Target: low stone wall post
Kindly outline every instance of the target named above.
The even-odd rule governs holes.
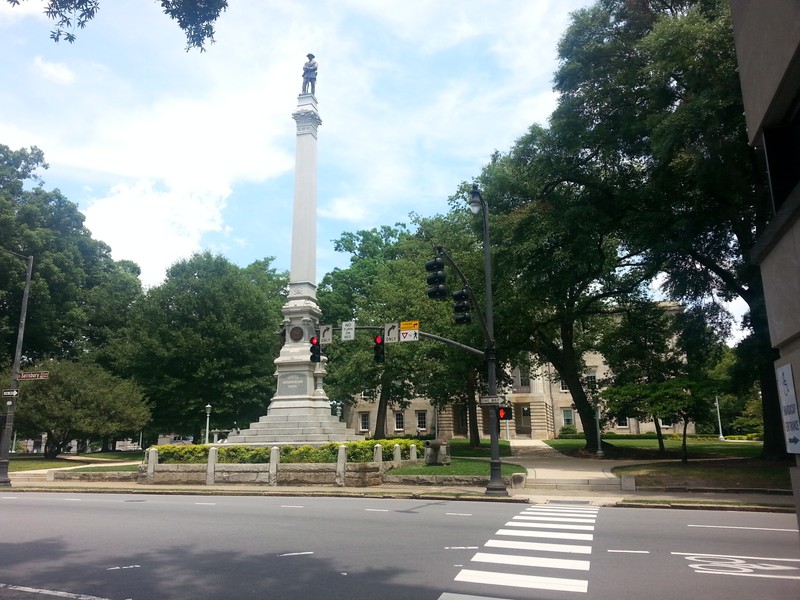
[[[393,468],[399,468],[401,465],[401,448],[399,444],[395,444],[393,450]]]
[[[147,453],[147,464],[146,483],[150,484],[154,483],[156,467],[158,462],[158,450],[152,446]]]
[[[337,462],[335,482],[336,486],[342,487],[345,485],[346,469],[347,460],[346,451],[346,446],[341,444],[338,448]]]
[[[383,472],[383,463],[382,446],[379,444],[375,444],[374,448],[373,457],[373,462],[378,463],[380,473]]]
[[[277,486],[278,482],[277,475],[277,471],[280,458],[280,450],[278,446],[273,446],[270,451],[269,474],[269,486]]]
[[[218,461],[218,447],[210,447],[207,461],[206,480],[206,485],[214,485],[215,481],[215,475],[216,465]]]
[[[418,460],[417,453],[417,448],[415,444],[410,445],[410,460],[415,462]]]

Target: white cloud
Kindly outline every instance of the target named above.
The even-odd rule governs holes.
[[[55,83],[65,85],[75,82],[75,75],[66,64],[58,62],[50,62],[45,60],[40,56],[34,57],[34,68],[46,79]]]
[[[188,257],[193,253],[201,250],[201,238],[206,232],[222,230],[221,213],[226,198],[213,195],[201,195],[188,191],[158,190],[152,182],[140,181],[132,185],[120,184],[111,189],[108,196],[95,199],[85,211],[87,228],[92,232],[94,238],[106,241],[113,240],[112,255],[115,260],[130,259],[138,263],[142,271],[141,279],[145,286],[155,285],[162,280],[166,269],[179,259]]]

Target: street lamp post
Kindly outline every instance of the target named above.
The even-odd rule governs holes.
[[[471,212],[476,215],[482,212],[483,247],[484,263],[486,344],[485,354],[487,366],[487,377],[488,397],[497,399],[496,363],[496,352],[493,323],[492,266],[491,262],[488,214],[488,205],[479,192],[477,184],[473,184],[469,204]],[[501,472],[501,462],[499,452],[499,424],[496,410],[490,410],[489,418],[490,434],[490,479],[486,489],[486,495],[497,496],[507,496],[508,494]]]
[[[206,446],[209,442],[209,437],[210,415],[212,410],[212,406],[208,403],[205,407],[206,415],[205,439]]]
[[[718,396],[715,396],[715,403],[718,420],[719,436],[719,441],[725,441],[725,437],[724,437],[722,428],[720,410],[719,401]]]
[[[32,273],[33,261],[33,256],[26,257],[7,250],[5,251],[27,261],[26,279],[23,294],[16,346],[12,371],[12,389],[19,390],[18,377],[21,360],[22,347]],[[5,427],[0,444],[0,486],[10,486],[11,482],[8,474],[10,445],[13,430],[14,406],[15,399],[7,401],[7,415]]]

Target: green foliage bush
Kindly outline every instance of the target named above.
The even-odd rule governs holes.
[[[374,457],[374,446],[381,443],[383,461],[393,461],[395,444],[401,447],[401,459],[409,460],[411,456],[411,446],[416,444],[418,456],[422,457],[424,453],[424,442],[417,439],[397,439],[384,440],[366,440],[354,442],[345,442],[347,462],[372,462]],[[298,447],[285,445],[280,448],[280,463],[335,463],[338,458],[339,443],[334,442],[317,447],[306,445]],[[179,446],[171,445],[157,446],[160,464],[174,464],[181,463],[188,464],[207,463],[210,446],[200,445]],[[218,462],[232,464],[246,464],[269,463],[271,448],[232,445],[218,447]]]
[[[569,436],[573,436],[578,435],[577,428],[573,425],[565,425],[560,428],[558,436],[560,438],[569,439],[568,435]]]

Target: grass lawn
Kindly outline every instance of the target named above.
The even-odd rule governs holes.
[[[478,448],[471,448],[468,439],[462,439],[452,439],[448,441],[451,457],[467,457],[490,458],[490,439],[481,439],[481,446]],[[511,447],[509,441],[505,440],[499,440],[499,453],[500,457],[511,456]],[[422,453],[419,449],[418,452],[421,457]]]
[[[99,461],[110,462],[142,461],[144,454],[142,451],[114,452],[73,455],[69,459],[62,456],[47,460],[42,454],[26,454],[16,453],[10,454],[9,467],[9,472],[18,472],[45,469],[52,469],[75,466],[82,464],[91,465]]]
[[[646,487],[703,487],[736,489],[749,488],[792,489],[788,470],[794,461],[766,461],[759,458],[762,447],[761,442],[752,442],[687,439],[689,462],[681,462],[681,440],[665,440],[665,454],[659,454],[657,439],[627,439],[619,437],[609,437],[603,446],[605,457],[611,459],[623,459],[649,461],[639,465],[613,467],[612,472],[617,475],[631,474],[636,476],[637,486]],[[552,447],[565,454],[581,457],[594,457],[593,453],[584,450],[585,441],[580,439],[557,439],[545,441]]]
[[[423,462],[418,465],[389,470],[386,474],[393,475],[421,475],[428,476],[437,475],[460,476],[489,476],[489,463],[484,460],[478,460],[467,458],[452,457],[450,466],[436,465],[427,466]],[[501,466],[501,474],[508,477],[514,473],[526,473],[527,469],[518,465],[511,464],[503,462]]]
[[[94,466],[89,466],[72,470],[75,472],[134,472],[138,471],[139,464],[133,465],[116,465]]]

